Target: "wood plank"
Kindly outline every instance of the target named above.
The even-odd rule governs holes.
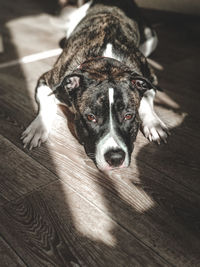
[[[102,205],[102,190],[107,199],[110,194],[110,185],[105,187],[107,179],[99,176],[93,164],[86,156],[82,148],[72,136],[67,127],[65,121],[61,117],[57,116],[52,133],[50,142],[48,142],[48,147],[52,154],[55,163],[51,165],[46,157],[48,151],[44,147],[29,153],[32,157],[38,160],[67,183],[72,185],[80,193],[86,197],[110,216],[118,221],[138,237],[164,257],[173,262],[182,262],[190,264],[194,261],[198,261],[198,257],[194,255],[199,245],[198,241],[194,235],[188,234],[191,230],[188,223],[181,228],[179,222],[183,219],[193,218],[191,225],[195,224],[195,219],[199,215],[193,207],[199,206],[199,198],[194,195],[187,192],[187,190],[177,184],[179,177],[175,170],[180,166],[184,170],[180,173],[183,174],[188,167],[182,164],[183,153],[176,154],[176,161],[174,161],[174,153],[178,146],[183,147],[177,139],[173,146],[162,146],[159,148],[155,145],[148,145],[148,142],[140,135],[138,141],[135,150],[134,158],[138,154],[137,161],[132,163],[130,171],[125,172],[118,177],[114,176],[113,181],[118,181],[118,186],[123,194],[132,196],[132,200],[127,200],[128,204],[121,201],[118,196],[118,192],[113,189],[113,195],[107,200],[109,204],[114,212],[105,209],[104,205]],[[20,148],[21,145],[17,135],[17,130],[13,131],[7,131],[13,125],[3,119],[1,131]],[[129,180],[133,179],[133,183],[137,183],[142,179],[139,197],[135,186],[120,184],[124,176]],[[154,201],[159,208],[154,210],[152,217],[145,216],[140,218],[141,214],[140,210],[152,210],[148,207],[152,202],[154,207]],[[9,112],[9,104],[12,108],[12,100],[10,96],[8,101],[6,99],[3,105],[11,117],[17,117]],[[16,119],[20,125],[22,116],[25,118],[26,114],[22,115],[22,111],[16,106],[19,115]],[[176,163],[175,168],[174,166],[166,168],[164,159],[169,160]],[[171,202],[166,206],[159,202],[159,197],[167,200],[170,196]],[[145,161],[150,165],[159,170],[149,171],[149,167],[144,164],[142,166],[141,161]],[[164,224],[160,217],[166,218],[168,222],[168,213],[172,218],[168,225]],[[96,181],[103,179],[104,183],[99,185],[101,189],[95,187]],[[196,176],[196,185],[194,182],[190,185],[196,189],[200,185]],[[187,243],[194,244],[188,256],[186,252],[188,252]],[[188,207],[185,215],[184,212],[174,213],[174,209],[184,211],[184,207]],[[152,197],[150,193],[158,191],[158,198]],[[175,244],[181,248],[174,255]],[[179,229],[187,233],[185,240]],[[169,233],[164,235],[165,227],[168,229]],[[149,180],[145,172],[151,173]],[[187,199],[190,199],[191,204],[187,205]],[[159,160],[161,168],[156,167]],[[162,191],[156,184],[162,185]],[[169,244],[166,249],[165,239]],[[187,180],[184,179],[184,184],[188,185]],[[127,205],[131,207],[126,213]],[[115,210],[115,206],[117,210],[121,207],[119,213]],[[173,194],[177,197],[172,201]],[[184,177],[191,181],[190,177],[185,176]],[[148,192],[142,189],[148,187]],[[141,203],[147,203],[147,208]],[[180,182],[183,179],[180,174]],[[152,184],[152,176],[155,180]],[[174,193],[170,193],[172,187]],[[178,235],[178,241],[174,236]],[[171,179],[177,180],[172,183]],[[4,106],[7,101],[7,108]],[[139,174],[144,171],[144,175]],[[176,204],[177,198],[179,205]],[[163,164],[160,159],[163,158]],[[60,166],[56,169],[54,166]],[[139,171],[136,169],[139,165]],[[164,171],[168,176],[164,175]],[[195,174],[193,179],[195,182]],[[149,228],[151,233],[149,235]],[[133,178],[134,174],[135,180]]]
[[[69,186],[58,181],[36,192],[7,205],[0,212],[1,219],[0,226],[0,230],[15,247],[18,254],[31,266],[71,266],[70,260],[83,266],[143,266],[169,266],[166,262],[150,249],[144,245],[122,227],[116,223]]]
[[[0,177],[0,205],[4,204],[7,202],[15,199],[49,183],[58,179],[57,177],[45,169],[41,164],[29,157],[29,156],[19,149],[4,137],[0,135],[0,156],[1,160]],[[48,159],[50,163],[51,161],[50,155]]]
[[[79,242],[81,229],[86,231],[80,245],[76,250],[81,263],[87,261],[93,266],[97,259],[105,265],[104,260],[112,254],[126,263],[131,253],[127,247],[128,239],[133,237],[142,241],[142,247],[147,246],[175,266],[200,266],[199,221],[199,194],[200,190],[199,179],[199,102],[198,97],[199,91],[196,85],[199,79],[198,66],[199,59],[196,32],[186,29],[184,25],[169,25],[160,27],[160,44],[154,58],[164,65],[164,72],[159,74],[160,81],[167,94],[179,106],[178,110],[158,99],[158,112],[168,120],[173,122],[182,117],[179,113],[184,112],[188,114],[181,124],[173,127],[174,134],[169,139],[169,144],[161,147],[148,143],[140,134],[136,145],[132,163],[130,168],[121,172],[114,173],[107,177],[98,172],[91,161],[87,158],[82,148],[72,136],[66,127],[66,122],[58,116],[50,140],[47,145],[30,153],[24,150],[27,154],[50,170],[72,189],[67,190],[67,194],[61,194],[60,198],[54,205],[52,210],[59,211],[58,221],[62,220],[59,227],[64,227],[69,215],[71,225],[65,230],[60,230],[61,235],[76,226],[78,230],[74,231],[69,238],[75,233],[77,238],[72,239],[72,248]],[[41,61],[41,65],[37,63],[2,71],[1,76],[1,98],[0,103],[2,115],[0,126],[0,132],[20,149],[22,148],[19,138],[21,131],[33,117],[33,113],[36,107],[32,102],[36,77],[49,67]],[[111,231],[117,239],[120,249],[111,249],[109,245],[101,242],[97,244],[95,236],[95,224],[99,227],[100,215],[96,215],[96,209],[103,214],[103,218],[110,217],[109,221],[116,225]],[[21,206],[29,208],[34,206],[34,210],[40,214],[46,214],[47,207],[54,197],[52,188],[51,197],[37,193],[31,194],[28,204],[17,202],[18,211],[13,210],[13,203],[9,204],[8,212],[13,211],[11,222],[20,216],[19,212]],[[26,20],[22,19],[18,24],[9,25],[18,32],[22,26],[22,36],[28,36],[25,26]],[[156,256],[147,254],[141,260],[137,255],[133,255],[137,260],[138,265],[142,265],[149,257],[150,264],[154,264]],[[26,256],[22,250],[27,245],[25,237],[20,244],[19,252],[32,263],[32,250]],[[35,29],[33,23],[33,17],[28,24],[33,34],[37,27],[40,37],[38,25],[42,22],[47,22],[47,17],[43,16]],[[20,39],[16,38],[16,46],[20,49],[20,53],[33,51],[31,47],[20,46]],[[55,261],[63,262],[62,256],[50,256],[49,264]],[[62,211],[63,205],[58,205],[66,195],[67,210]],[[51,254],[52,250],[45,247],[44,252],[40,254],[39,258]],[[2,229],[4,229],[9,216],[5,209],[2,214],[5,220]],[[37,254],[43,244],[39,239],[36,249],[33,253]],[[44,39],[39,46],[35,43],[37,50],[46,45]],[[53,217],[50,203],[48,222]],[[38,259],[39,264],[45,264],[49,260]],[[143,254],[141,247],[136,246],[138,254]],[[48,32],[44,23],[40,32]],[[14,224],[10,223],[6,228],[8,233]],[[30,232],[25,228],[26,233],[27,238],[32,237]],[[58,193],[63,187],[57,181]],[[84,252],[88,254],[89,259],[83,259]],[[91,228],[83,227],[86,221]],[[41,236],[46,236],[46,232],[41,230]],[[122,228],[128,231],[129,235],[124,234]],[[19,235],[15,227],[12,233]],[[50,36],[48,47],[53,43]],[[82,208],[83,202],[90,203]],[[105,235],[96,230],[100,237]],[[106,255],[101,259],[102,250]],[[11,172],[7,162],[7,172]],[[21,226],[27,221],[22,219]],[[12,46],[12,50],[16,57],[16,52]],[[8,201],[2,198],[2,204]],[[95,258],[91,257],[95,249]],[[12,41],[9,34],[7,40]],[[40,205],[44,205],[44,209],[42,211]],[[90,216],[85,216],[89,210]],[[94,210],[89,208],[93,204]],[[19,241],[14,238],[17,245]],[[84,243],[88,245],[83,249]],[[75,195],[70,190],[77,192]],[[134,248],[134,243],[129,247]],[[106,229],[104,223],[102,228]],[[124,259],[125,254],[129,255]],[[189,34],[191,38],[186,38]],[[173,109],[169,113],[168,109]],[[94,231],[90,230],[94,227]]]
[[[171,20],[171,16],[169,15],[170,21],[166,22],[162,20],[155,24],[156,31],[158,35],[159,40],[159,44],[156,51],[153,55],[154,59],[159,61],[162,64],[170,69],[170,66],[187,58],[189,59],[196,56],[195,62],[196,61],[198,62],[199,57],[200,57],[198,53],[197,53],[199,45],[199,36],[200,30],[199,23],[199,19],[192,17],[188,19],[177,20],[175,21]],[[188,75],[198,70],[192,69]],[[177,70],[176,71],[177,74],[182,73]],[[187,82],[187,79],[184,80]]]
[[[10,246],[0,235],[0,252],[1,266],[6,267],[23,267],[27,266],[22,260]]]
[[[108,177],[101,175],[87,159],[82,158],[81,160],[77,159],[76,150],[71,147],[69,151],[73,151],[73,156],[66,155],[65,151],[69,145],[64,145],[64,139],[60,138],[51,146],[55,148],[52,154],[56,165],[59,165],[59,177],[66,183],[71,185],[76,190],[84,196],[121,225],[122,225],[160,255],[175,265],[182,264],[189,266],[199,263],[200,257],[200,243],[198,226],[200,202],[200,198],[169,178],[165,175],[153,169],[137,159],[134,161],[129,169],[117,172]],[[72,165],[76,160],[76,166]],[[65,157],[61,156],[65,153]],[[68,172],[68,177],[65,172]]]
[[[65,34],[63,28],[63,21],[58,18],[43,12],[41,4],[35,3],[32,1],[27,1],[21,0],[18,7],[16,5],[12,6],[8,3],[1,3],[1,10],[5,10],[1,13],[0,22],[0,28],[3,35],[4,44],[6,44],[5,48],[5,53],[0,53],[0,61],[3,62],[16,59],[17,58],[31,54],[52,49],[59,47],[59,40],[61,40]],[[49,7],[52,3],[48,3]]]
[[[191,143],[184,141],[190,136],[185,133],[183,134],[184,131],[181,132],[182,128],[174,131],[169,138],[167,145],[163,144],[159,146],[156,144],[146,144],[146,140],[142,141],[142,136],[135,149],[134,154],[137,160],[142,161],[146,163],[146,165],[150,166],[162,174],[166,175],[170,179],[172,179],[181,185],[183,185],[194,192],[199,195],[200,193],[200,187],[198,183],[198,180],[200,176],[200,160],[198,156],[199,152],[199,144],[198,140],[192,137],[190,139]],[[192,143],[193,139],[195,141]]]
[[[190,188],[194,191],[198,193],[200,192],[199,177],[200,173],[199,164],[199,157],[197,157],[199,149],[198,143],[199,138],[194,135],[193,136],[190,128],[186,127],[175,131],[169,138],[168,145],[162,145],[159,147],[155,144],[150,144],[140,135],[137,140],[136,153],[143,147],[145,146],[145,153],[140,153],[145,161],[150,164],[155,168],[172,178]],[[3,108],[1,127],[0,131],[3,135],[7,135],[9,139],[21,148],[22,146],[19,139],[22,130],[33,118],[33,114],[31,114],[30,104],[28,104],[28,99],[22,94],[19,98],[18,96],[12,97],[12,92],[9,96],[5,96],[4,101],[0,101],[0,103]],[[62,138],[65,144],[67,139],[72,144],[75,142],[66,127],[65,120],[61,121],[58,116],[54,129],[56,135],[59,135],[59,131],[66,134],[66,138]],[[189,135],[191,142],[185,142],[185,140]],[[14,130],[9,132],[9,128],[14,126]],[[11,110],[12,108],[16,110],[16,112],[12,114]],[[51,139],[53,142],[54,138],[52,133]],[[158,165],[157,163],[161,157],[162,159]],[[168,168],[166,168],[166,162],[168,162]],[[71,149],[69,147],[65,149]],[[133,154],[133,156],[137,154]]]
[[[168,145],[158,147],[157,145],[148,143],[144,138],[138,138],[138,149],[141,149],[141,147],[146,146],[145,152],[142,157],[147,163],[152,164],[152,166],[172,178],[190,188],[194,191],[198,193],[200,192],[200,187],[199,180],[200,170],[199,166],[200,164],[198,155],[199,151],[199,133],[197,125],[194,118],[190,115],[188,120],[187,117],[182,125],[177,128],[172,129],[172,136],[170,136]],[[26,88],[23,85],[23,81],[17,78],[13,79],[9,78],[9,73],[2,76],[1,84],[5,85],[2,91],[4,98],[0,100],[0,104],[3,108],[1,112],[3,112],[2,117],[3,117],[1,129],[3,134],[7,135],[7,134],[11,135],[16,134],[16,136],[9,136],[13,142],[17,142],[21,149],[20,143],[17,139],[25,126],[33,119],[33,112],[29,105],[32,100],[36,111],[36,105],[33,100],[34,90],[30,90],[33,86],[34,82],[32,80],[28,89],[31,96],[27,96]],[[163,109],[157,108],[162,117],[167,121],[168,120],[173,124],[173,120],[181,118],[183,116],[175,113],[168,113],[167,106]],[[198,101],[194,104],[192,99],[188,99],[195,112],[198,105]],[[21,127],[21,131],[15,127],[15,131],[9,131],[12,123]],[[71,142],[70,134],[67,134],[66,138]],[[185,142],[185,140],[189,136],[191,142]],[[7,89],[6,83],[9,83],[9,93]],[[11,109],[15,109],[16,113],[12,114]],[[162,161],[158,165],[157,162],[162,157]],[[165,162],[168,162],[168,168],[164,167],[166,166]],[[162,106],[162,98],[159,98],[161,104]],[[196,125],[196,129],[194,132],[193,129]],[[60,132],[65,130],[60,128]],[[15,82],[18,85],[14,87]],[[65,127],[64,122],[63,123],[63,128]]]
[[[73,139],[62,118],[58,116],[52,134],[51,140],[48,144],[48,148],[51,152],[54,163],[53,166],[46,158],[46,152],[44,148],[32,151],[30,154],[33,158],[36,158],[65,182],[86,198],[114,220],[124,227],[142,241],[173,264],[177,264],[181,262],[186,266],[190,266],[199,262],[199,249],[200,245],[198,235],[198,223],[200,203],[200,198],[162,173],[143,163],[143,159],[138,158],[134,159],[130,168],[121,172],[114,173],[111,177],[107,177],[100,174],[85,154],[82,147]],[[145,148],[143,153],[146,155]],[[138,150],[136,145],[136,151]]]

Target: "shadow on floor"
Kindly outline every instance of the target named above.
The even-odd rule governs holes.
[[[90,189],[81,177],[81,173],[70,171],[65,175],[77,181],[80,187],[84,187],[90,194],[80,195],[74,183],[70,185],[69,179],[59,180],[59,169],[45,144],[41,149],[30,152],[22,150],[42,167],[38,172],[38,178],[48,175],[52,178],[48,185],[43,184],[39,187],[33,186],[34,190],[25,196],[10,201],[1,208],[1,216],[0,229],[2,237],[22,260],[27,266],[76,266],[75,264],[82,266],[133,266],[152,266],[170,264],[188,265],[199,262],[199,194],[199,185],[197,175],[200,171],[197,163],[198,147],[194,144],[198,143],[197,128],[194,136],[191,129],[195,124],[199,105],[194,96],[193,106],[189,108],[188,98],[180,97],[182,86],[185,94],[191,95],[187,92],[192,82],[192,93],[196,90],[194,79],[198,79],[198,75],[195,70],[183,84],[179,79],[183,80],[190,69],[184,69],[181,77],[172,76],[174,70],[178,73],[182,64],[182,58],[179,66],[172,66],[173,71],[167,71],[173,62],[166,57],[165,68],[168,75],[162,74],[161,82],[167,93],[188,115],[182,125],[173,130],[173,134],[169,139],[169,144],[158,147],[154,144],[149,144],[142,147],[137,154],[130,168],[118,173],[114,172],[108,176],[101,174],[91,163],[85,165],[83,176],[87,176],[87,182],[91,180]],[[19,139],[22,130],[33,118],[33,112],[32,103],[27,90],[26,78],[21,67],[17,66],[13,70],[13,74],[20,78],[21,93],[25,99],[29,99],[23,111],[19,104],[21,100],[21,95],[9,96],[6,91],[10,88],[5,88],[3,92],[6,96],[6,103],[1,102],[3,113],[2,124],[10,125],[11,133],[4,127],[0,132],[20,149],[23,149]],[[15,45],[10,43],[8,47],[5,43],[6,51],[12,51],[14,58],[18,58]],[[13,171],[10,177],[1,177],[2,184],[4,184],[3,178],[9,181],[20,179],[22,177],[14,177]],[[158,61],[163,56],[162,35],[158,53]],[[140,209],[141,200],[147,201],[147,210]],[[22,16],[34,14],[28,9],[24,9]],[[13,39],[4,25],[3,30],[7,35],[8,40]],[[177,93],[172,92],[170,80],[177,89]],[[25,113],[27,105],[29,105],[29,112]],[[187,44],[181,49],[188,50]],[[187,141],[190,136],[194,142]],[[83,150],[77,143],[77,149]],[[163,36],[163,43],[167,38]],[[176,46],[180,42],[176,40]],[[168,30],[172,27],[170,23]],[[141,206],[145,206],[144,202]]]

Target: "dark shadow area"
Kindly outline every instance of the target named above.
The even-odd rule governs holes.
[[[168,145],[163,145],[159,147],[154,144],[149,144],[142,147],[136,157],[136,169],[133,160],[130,168],[122,171],[111,173],[107,176],[99,172],[91,161],[87,160],[82,147],[74,140],[75,150],[70,152],[70,142],[73,142],[74,137],[55,139],[52,143],[30,152],[23,148],[19,138],[23,130],[35,116],[31,98],[27,89],[28,80],[21,65],[1,70],[0,101],[0,133],[5,140],[4,144],[12,146],[9,151],[6,146],[1,149],[2,157],[8,150],[8,156],[13,159],[12,155],[16,152],[16,163],[7,158],[9,168],[5,169],[6,163],[2,163],[2,170],[0,174],[1,195],[0,222],[0,235],[26,266],[81,266],[163,266],[167,264],[196,264],[199,260],[199,221],[199,165],[198,161],[199,145],[198,113],[199,109],[196,94],[196,82],[199,78],[197,65],[200,60],[196,54],[197,44],[196,31],[188,30],[192,43],[188,39],[184,29],[176,23],[176,29],[172,22],[163,28],[158,28],[160,43],[158,50],[154,55],[156,60],[164,65],[165,72],[159,75],[160,84],[168,95],[180,106],[179,111],[189,114],[182,124],[172,130]],[[11,4],[6,4],[1,0],[1,10],[5,10],[4,15],[0,16],[2,33],[4,41],[5,53],[0,56],[2,62],[19,57],[10,32],[6,26],[8,21],[18,18],[54,10],[54,6],[50,6],[48,1],[29,1],[21,0],[17,9]],[[68,112],[64,111],[67,116],[69,129],[75,137],[72,124],[74,118]],[[179,53],[167,47],[173,44],[176,48],[183,43]],[[184,63],[191,56],[192,60],[187,69]],[[56,148],[55,159],[48,147]],[[145,199],[149,199],[149,203],[143,203],[143,193]],[[190,94],[189,87],[192,91],[192,99],[188,101]],[[31,181],[24,180],[23,186],[23,176]],[[180,97],[183,93],[189,97]],[[181,34],[176,36],[177,30]],[[170,35],[170,41],[166,36]],[[191,142],[187,141],[190,136]]]
[[[196,26],[197,18],[189,17],[185,21],[181,15],[177,20],[174,15],[173,20],[165,20],[156,26],[160,42],[157,50],[154,54],[154,59],[158,62],[163,64],[164,68],[163,72],[158,73],[160,85],[164,89],[165,93],[176,105],[165,102],[164,96],[160,93],[158,99],[162,96],[161,100],[157,100],[156,106],[161,109],[160,113],[170,126],[172,134],[169,138],[167,145],[163,144],[159,146],[151,143],[142,147],[139,151],[136,157],[136,162],[139,174],[139,180],[134,177],[134,162],[129,170],[115,172],[108,177],[97,173],[96,182],[100,187],[105,200],[105,204],[112,219],[117,222],[121,222],[126,230],[128,230],[138,238],[142,240],[160,254],[165,255],[167,260],[172,263],[177,246],[181,255],[185,255],[185,261],[198,263],[199,259],[199,210],[200,206],[199,195],[199,152],[199,122],[198,124],[199,105],[196,96],[196,85],[199,79],[198,69],[199,55],[196,54],[198,49],[199,39],[199,30]],[[154,204],[141,213],[134,209],[132,205],[121,198],[115,181],[120,177],[126,182],[133,179],[133,190],[138,189],[146,193],[150,198]],[[144,225],[148,223],[148,227],[142,231],[140,224]],[[121,246],[120,235],[116,234],[115,237]],[[70,125],[73,125],[73,117],[72,120]],[[179,118],[177,123],[175,117]],[[148,230],[145,237],[144,232]],[[116,225],[117,233],[119,231]],[[166,247],[168,251],[166,255]]]
[[[33,119],[36,114],[32,105],[33,102],[27,89],[28,85],[26,81],[27,79],[21,66],[17,66],[0,69],[0,77],[1,82],[0,89],[0,121],[1,147],[0,151],[1,155],[1,167],[0,178],[1,196],[0,211],[1,215],[0,230],[0,237],[3,241],[7,245],[5,251],[1,248],[7,254],[1,255],[1,266],[11,266],[10,263],[16,266],[76,266],[72,264],[78,263],[76,258],[71,251],[70,242],[68,243],[61,229],[56,227],[54,220],[55,215],[51,210],[51,206],[45,200],[45,194],[41,195],[40,187],[45,187],[45,183],[48,185],[48,177],[43,174],[53,176],[49,179],[49,183],[58,179],[55,166],[47,147],[43,145],[40,151],[32,153],[23,148],[20,138],[22,132]],[[20,0],[17,4],[6,1],[0,1],[0,25],[1,23],[0,31],[3,41],[4,52],[0,56],[1,63],[20,58],[19,57],[12,34],[7,26],[10,21],[24,17],[38,15],[45,11],[54,14],[57,7],[57,1],[26,1]],[[53,168],[53,175],[44,168],[40,168],[44,160]],[[62,186],[58,180],[57,185],[59,193],[64,202],[65,197]],[[23,176],[29,176],[34,178],[26,181],[22,187],[19,181],[23,180]],[[68,209],[69,223],[71,219],[70,212],[67,202],[64,209]],[[13,159],[12,155],[16,154],[20,159]],[[6,154],[10,152],[10,157],[6,158]],[[9,149],[1,144],[10,146]],[[32,160],[32,164],[30,164],[29,156]],[[15,257],[9,259],[10,254]],[[42,178],[47,178],[43,183]],[[33,183],[29,187],[27,183]],[[12,192],[15,187],[16,193]],[[37,191],[30,195],[33,190]],[[9,161],[3,162],[5,158]],[[21,166],[25,165],[25,169]]]
[[[197,86],[200,78],[198,65],[200,60],[200,56],[197,51],[200,43],[200,18],[189,16],[166,16],[163,11],[163,24],[157,24],[157,31],[159,38],[159,45],[154,54],[154,59],[163,64],[164,70],[162,73],[158,73],[158,79],[167,96],[177,104],[177,107],[173,107],[160,100],[157,106],[163,109],[161,113],[165,119],[164,113],[171,110],[177,118],[182,116],[182,121],[172,126],[172,135],[169,137],[167,145],[158,146],[154,144],[148,144],[141,148],[136,158],[137,164],[140,175],[141,186],[152,199],[158,208],[153,207],[147,211],[147,214],[155,213],[159,219],[166,219],[160,224],[163,228],[162,233],[169,229],[169,235],[174,237],[171,246],[182,250],[186,255],[187,260],[193,262],[194,266],[199,264],[199,244],[200,230],[199,226],[200,216],[199,214],[200,202],[199,196],[200,192],[200,185],[199,181],[200,173],[200,163],[199,156],[200,148],[199,139],[200,135],[199,120],[200,107],[197,99],[200,95]],[[170,243],[165,234],[165,241],[169,247]],[[168,124],[171,124],[170,117],[173,122],[172,114],[168,119]],[[145,165],[149,167],[144,172]],[[149,168],[149,174],[147,170]]]
[[[157,252],[161,251],[162,256],[166,253],[166,243],[168,250],[166,257],[172,264],[175,251],[178,247],[179,253],[186,256],[185,260],[196,264],[199,260],[199,222],[200,218],[199,214],[200,202],[199,195],[200,191],[199,176],[200,172],[199,167],[199,138],[200,134],[199,123],[199,104],[196,97],[199,93],[196,86],[199,80],[199,76],[198,63],[200,59],[197,54],[199,42],[199,34],[200,28],[197,27],[198,18],[189,16],[178,16],[174,15],[171,19],[167,18],[160,22],[156,25],[155,16],[152,21],[157,29],[160,42],[157,50],[154,54],[154,59],[158,62],[163,64],[164,68],[163,72],[158,73],[160,85],[164,90],[166,95],[176,104],[175,106],[165,102],[163,98],[157,102],[156,106],[161,108],[161,114],[165,121],[165,112],[167,113],[166,120],[171,127],[172,134],[169,138],[167,145],[163,144],[159,146],[155,144],[149,144],[142,147],[136,157],[136,161],[139,174],[139,180],[134,178],[134,173],[130,169],[111,174],[111,178],[97,173],[96,182],[101,188],[109,214],[113,220],[118,222],[123,221],[123,226],[138,238],[144,241],[145,244],[151,244],[150,247],[154,247]],[[152,207],[141,213],[134,210],[132,205],[120,198],[118,187],[117,189],[114,181],[120,177],[126,181],[130,179],[134,181],[133,186],[147,193],[154,204]],[[148,222],[149,238],[144,237],[140,227],[134,224],[141,224],[145,225],[144,217],[148,218]],[[121,247],[120,238],[116,233],[115,237]],[[179,117],[180,121],[176,122],[172,115]],[[149,20],[151,20],[152,10],[149,13]]]

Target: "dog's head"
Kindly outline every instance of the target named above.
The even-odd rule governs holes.
[[[138,112],[141,97],[145,91],[154,87],[147,79],[131,71],[128,67],[117,61],[109,58],[96,58],[84,62],[79,68],[69,75],[64,78],[62,82],[55,90],[57,97],[65,101],[68,105],[72,105],[75,115],[75,126],[78,139],[84,146],[85,150],[89,157],[93,159],[99,169],[106,170],[116,168],[128,167],[130,163],[131,155],[140,124]]]

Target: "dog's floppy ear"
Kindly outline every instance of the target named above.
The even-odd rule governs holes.
[[[155,85],[152,83],[147,79],[143,77],[140,76],[136,76],[131,78],[131,82],[134,89],[137,89],[140,93],[141,94],[143,95],[146,91],[152,89],[162,91],[162,89],[161,89],[156,85]]]
[[[80,79],[82,79],[78,76],[74,75],[72,76],[68,76],[64,78],[60,86],[64,89],[70,93],[71,92],[75,89],[79,87],[80,85]]]
[[[77,75],[69,75],[71,76],[66,76],[59,85],[56,85],[52,93],[53,94],[58,95],[60,93],[66,93],[70,94],[74,92],[74,90],[80,86],[81,81],[81,77]]]
[[[71,75],[65,76],[65,77],[60,84],[55,87],[52,92],[55,96],[69,106],[71,106],[73,102],[77,91],[76,89],[79,88],[81,83],[82,77],[78,75],[74,74],[75,75]]]

